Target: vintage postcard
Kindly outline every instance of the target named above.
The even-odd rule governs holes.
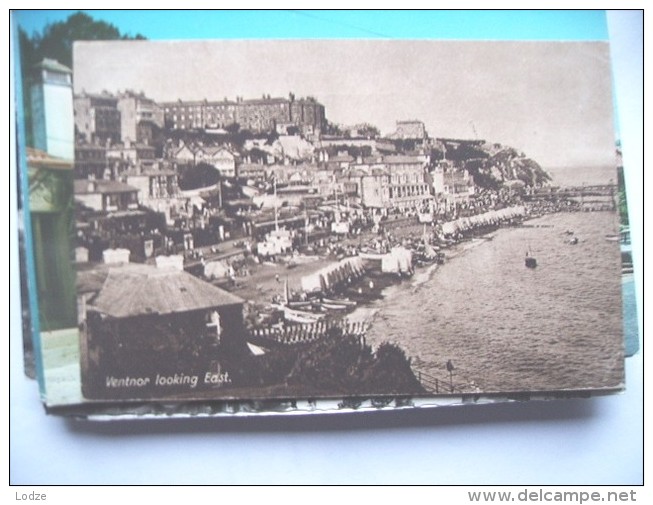
[[[39,112],[71,118],[70,143],[46,151],[30,151],[31,182],[45,194],[30,221],[36,244],[35,263],[44,329],[39,346],[46,396],[52,404],[161,400],[165,401],[463,398],[609,393],[625,387],[618,179],[608,43],[598,42],[464,42],[363,40],[76,42],[72,70],[54,61],[43,61]]]

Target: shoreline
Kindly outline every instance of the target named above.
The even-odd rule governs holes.
[[[488,241],[492,241],[500,230],[519,227],[539,227],[537,221],[550,216],[575,210],[551,206],[527,206],[523,215],[508,216],[497,222],[485,221],[457,232],[455,238],[435,234],[442,225],[425,225],[414,221],[409,224],[405,218],[390,220],[384,223],[385,231],[383,235],[367,230],[358,235],[351,236],[327,243],[319,254],[294,254],[279,257],[276,262],[250,260],[247,266],[248,276],[232,278],[233,285],[224,287],[225,280],[212,282],[244,299],[249,330],[301,327],[309,322],[296,322],[285,320],[279,311],[287,292],[292,300],[315,300],[314,311],[324,297],[332,298],[337,305],[337,300],[352,300],[357,302],[355,307],[341,311],[322,308],[314,313],[317,320],[348,324],[363,324],[368,330],[378,316],[378,302],[392,295],[393,291],[408,282],[414,292],[430,281],[442,265],[436,261],[424,265],[414,264],[409,277],[369,269],[358,278],[343,282],[332,292],[313,295],[302,291],[302,278],[314,274],[347,258],[354,258],[368,246],[376,242],[385,242],[385,247],[400,245],[406,247],[418,244],[428,236],[433,247],[444,255],[445,262],[449,262]]]
[[[446,255],[445,265],[434,264],[423,267],[416,266],[413,277],[393,282],[380,290],[379,297],[357,306],[355,310],[346,316],[357,322],[363,322],[372,325],[381,309],[374,306],[378,301],[394,294],[393,290],[401,290],[402,283],[408,282],[413,293],[420,289],[437,275],[439,270],[451,261],[456,259],[492,240],[499,232],[513,228],[532,227],[541,227],[526,224],[566,212],[560,211],[548,212],[524,216],[519,224],[501,224],[497,227],[484,233],[465,238],[458,242],[444,248]]]
[[[301,277],[312,274],[327,266],[336,264],[341,258],[330,255],[299,256],[282,259],[275,263],[263,262],[254,266],[256,270],[251,276],[237,279],[235,287],[229,291],[245,299],[252,310],[272,308],[274,296],[283,296],[287,281],[290,292],[296,294],[301,293]],[[374,305],[407,282],[415,291],[434,277],[442,265],[435,262],[424,266],[415,265],[411,277],[398,276],[369,270],[360,277],[349,284],[341,285],[337,294],[326,295],[333,298],[356,298],[357,304],[355,308],[342,314],[327,312],[327,319],[349,323],[364,324],[369,327],[377,317],[379,310]],[[440,241],[437,247],[445,256],[445,261],[450,261],[492,239],[500,229],[523,226],[527,222],[544,216],[538,213],[537,215],[525,215],[520,218],[518,224],[511,220],[491,226],[481,227],[465,231],[470,235],[457,241],[445,242]],[[397,228],[387,227],[391,234],[399,233],[393,239],[398,243],[420,239],[424,234],[424,225],[417,223],[406,226],[400,221]],[[366,232],[360,236],[346,238],[335,245],[344,247],[351,246],[355,243],[361,245],[377,238],[377,234]],[[288,263],[300,259],[298,265],[288,269]],[[427,227],[433,231],[435,227]]]
[[[430,281],[437,273],[444,266],[436,263],[425,267],[416,267],[414,275],[407,279],[403,279],[398,282],[394,282],[382,288],[377,299],[371,300],[367,303],[357,306],[355,310],[348,314],[345,318],[353,321],[366,323],[371,326],[375,321],[376,317],[381,309],[372,306],[380,299],[384,299],[393,294],[393,290],[399,290],[404,283],[408,283],[414,293]],[[453,260],[478,247],[490,240],[493,235],[505,226],[498,229],[490,232],[486,235],[477,237],[473,237],[452,245],[447,251],[453,252],[446,255],[446,262]]]

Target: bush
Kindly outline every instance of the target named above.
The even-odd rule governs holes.
[[[288,377],[288,384],[301,385],[316,393],[353,395],[388,394],[416,394],[425,392],[410,367],[410,361],[402,350],[393,344],[383,343],[374,354],[370,346],[362,343],[357,336],[343,335],[339,329],[331,329],[325,338],[300,353]]]

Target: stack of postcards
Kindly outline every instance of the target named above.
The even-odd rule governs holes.
[[[73,68],[47,57],[23,73],[30,76],[21,92],[32,110],[18,112],[27,137],[20,135],[19,152],[26,369],[37,377],[48,413],[97,419],[143,416],[216,416],[344,412],[589,396],[620,392],[625,388],[624,359],[638,344],[625,344],[622,296],[623,279],[632,273],[627,229],[619,219],[625,203],[614,117],[609,48],[607,42],[472,42],[385,40],[225,40],[173,42],[133,41],[77,42],[73,48]]]

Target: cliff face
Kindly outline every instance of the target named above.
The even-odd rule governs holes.
[[[455,162],[457,166],[467,169],[474,179],[475,184],[482,188],[497,189],[504,184],[514,181],[521,181],[527,186],[541,185],[551,181],[551,176],[534,160],[514,148],[495,143],[485,143],[481,142],[461,142],[455,146],[450,145],[446,146],[446,159]]]
[[[483,146],[486,150],[488,157],[479,168],[479,170],[488,174],[499,184],[512,181],[519,180],[528,186],[532,186],[544,184],[551,181],[551,176],[534,160],[527,157],[513,148],[500,146],[498,149],[495,144],[489,149]]]

